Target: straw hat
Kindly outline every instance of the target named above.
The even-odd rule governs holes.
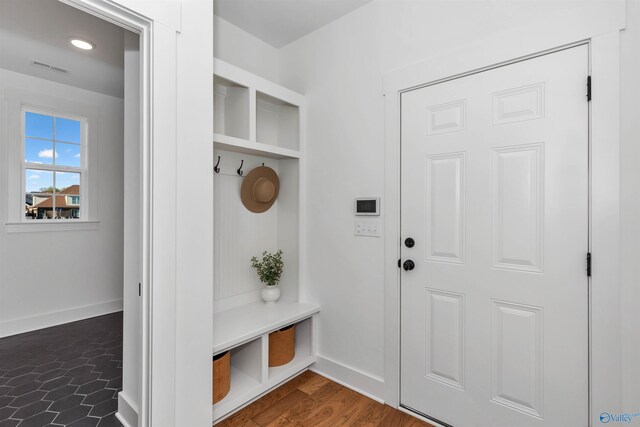
[[[279,188],[279,179],[276,172],[271,168],[264,166],[260,166],[248,173],[244,179],[241,188],[241,201],[248,210],[255,213],[261,213],[267,211],[273,204],[278,196]]]

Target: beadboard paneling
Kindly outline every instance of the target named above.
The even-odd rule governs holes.
[[[241,202],[240,191],[244,177],[237,176],[236,172],[241,160],[244,160],[243,170],[245,176],[254,168],[264,163],[278,172],[277,161],[243,154],[216,150],[216,156],[221,155],[221,172],[215,176],[214,185],[216,200],[214,207],[215,254],[214,299],[224,305],[224,300],[232,299],[247,294],[256,293],[260,288],[260,283],[255,269],[250,266],[251,256],[258,256],[264,251],[273,251],[277,249],[278,237],[278,200],[268,211],[258,214],[248,211]],[[250,294],[245,297],[251,299]]]

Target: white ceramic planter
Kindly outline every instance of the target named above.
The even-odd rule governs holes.
[[[275,303],[280,298],[281,292],[278,285],[274,286],[264,286],[261,291],[261,296],[264,302],[269,303]]]

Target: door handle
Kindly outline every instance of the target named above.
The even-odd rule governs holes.
[[[409,271],[414,269],[415,267],[415,263],[411,260],[407,260],[403,263],[403,267],[405,271]]]
[[[405,239],[405,245],[407,248],[411,248],[414,247],[415,243],[414,239],[409,237],[410,238]]]

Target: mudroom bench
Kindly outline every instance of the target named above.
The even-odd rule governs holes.
[[[315,340],[315,316],[320,312],[320,306],[313,304],[290,302],[280,302],[273,304],[266,304],[262,302],[257,302],[214,314],[213,343],[213,357],[230,352],[230,388],[226,396],[213,405],[213,422],[218,422],[314,363],[316,359]],[[282,329],[295,324],[295,355],[291,361],[281,366],[269,367],[269,334]]]

